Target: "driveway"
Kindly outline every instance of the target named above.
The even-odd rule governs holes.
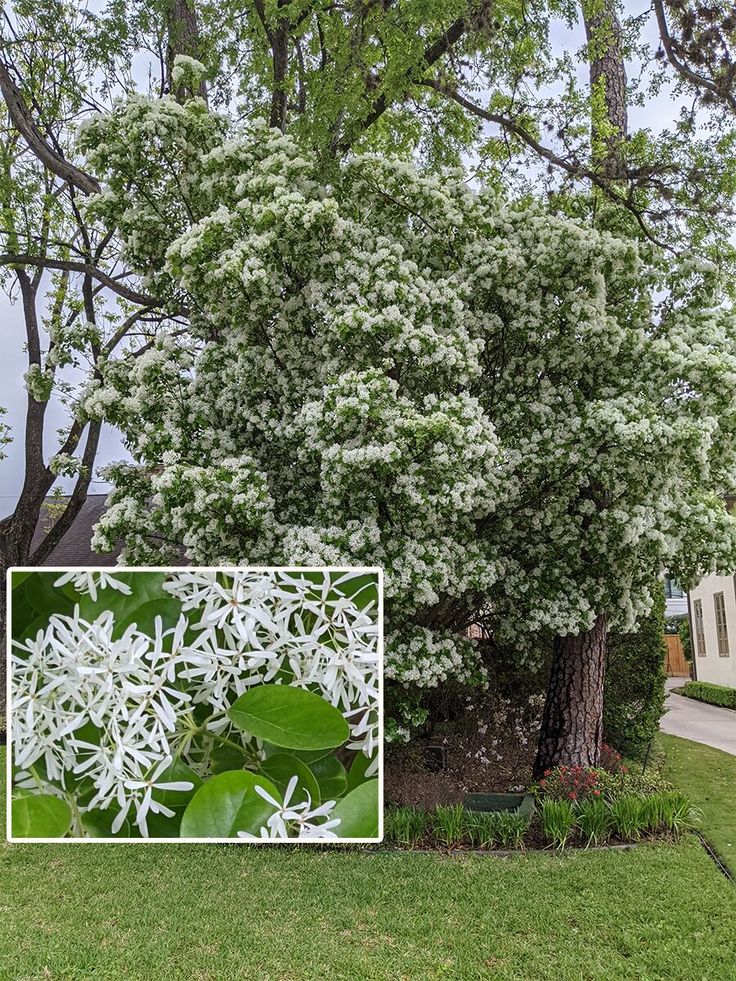
[[[672,690],[683,685],[687,679],[671,678],[666,681],[668,693],[665,705],[665,715],[661,718],[660,728],[664,732],[708,745],[736,756],[736,711],[709,705],[674,693]]]

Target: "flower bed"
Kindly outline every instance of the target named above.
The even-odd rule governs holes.
[[[534,815],[506,812],[486,812],[469,810],[462,805],[441,805],[430,811],[408,806],[390,808],[386,810],[384,844],[404,849],[425,849],[521,850],[527,848],[547,848],[561,850],[568,847],[586,847],[639,842],[650,839],[677,839],[682,833],[697,827],[698,815],[688,798],[677,791],[663,790],[648,795],[628,793],[611,798],[590,798],[574,803],[564,799],[542,799]]]

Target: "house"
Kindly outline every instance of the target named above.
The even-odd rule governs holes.
[[[59,543],[41,564],[45,566],[71,567],[78,566],[115,566],[120,549],[110,553],[97,553],[92,550],[91,544],[94,528],[105,510],[107,494],[89,494],[84,502],[72,525]],[[48,513],[42,514],[33,539],[33,548],[37,545],[53,522],[53,516]]]
[[[667,620],[674,618],[688,615],[687,595],[684,589],[669,575],[665,575],[664,579],[665,593],[665,615]]]
[[[688,598],[694,676],[698,680],[736,688],[736,575],[722,576],[711,574],[690,591]]]

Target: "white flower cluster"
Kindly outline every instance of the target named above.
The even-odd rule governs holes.
[[[651,250],[546,210],[540,203],[506,204],[491,193],[474,194],[458,175],[424,175],[409,164],[372,155],[349,160],[325,182],[319,161],[282,133],[257,124],[227,135],[211,113],[139,99],[101,119],[85,138],[95,166],[110,179],[97,207],[120,228],[133,262],[164,295],[182,296],[196,313],[186,344],[163,338],[145,371],[136,357],[111,361],[88,405],[123,428],[137,465],[110,468],[115,488],[95,541],[102,547],[124,537],[130,561],[157,561],[173,539],[197,562],[331,562],[384,567],[389,631],[399,638],[407,625],[427,632],[388,651],[388,664],[407,689],[467,675],[467,660],[446,638],[461,633],[479,610],[503,640],[583,631],[603,612],[613,628],[632,629],[650,609],[650,583],[667,567],[683,581],[713,569],[736,568],[736,519],[726,514],[721,495],[736,486],[736,329],[712,267],[685,259],[681,268]],[[159,189],[158,212],[152,215],[148,186]],[[199,485],[214,502],[209,516]]]
[[[339,818],[330,819],[330,815],[336,804],[335,800],[326,801],[315,808],[308,793],[305,801],[291,802],[298,782],[296,774],[287,785],[282,803],[272,796],[263,788],[256,785],[255,792],[276,810],[269,818],[266,825],[262,826],[258,835],[248,832],[239,831],[237,837],[248,840],[264,839],[268,840],[296,838],[303,840],[335,840],[337,836],[333,829],[341,823]],[[328,820],[317,821],[320,817]]]
[[[203,779],[211,773],[213,748],[232,743],[233,726],[226,714],[234,700],[254,685],[274,680],[317,692],[344,714],[351,728],[348,748],[372,758],[366,773],[375,773],[378,765],[379,634],[374,603],[361,603],[357,590],[366,588],[354,573],[310,576],[296,572],[234,570],[225,572],[185,571],[171,575],[163,586],[182,606],[176,625],[164,630],[160,615],[150,636],[131,624],[118,637],[113,613],[106,611],[91,621],[81,617],[78,605],[72,616],[52,615],[46,628],[24,642],[14,642],[11,660],[13,753],[19,787],[66,795],[76,788],[77,821],[87,811],[111,809],[113,835],[131,818],[145,837],[151,814],[172,817],[172,792],[191,790],[193,783],[177,777],[178,762]],[[276,838],[289,820],[302,837],[333,837],[334,822],[314,821],[328,816],[334,801],[312,808],[284,801],[270,826]],[[71,583],[78,592],[97,600],[99,590],[110,588],[129,595],[132,587],[106,573],[73,572],[56,579],[57,587]],[[242,750],[246,767],[264,758],[261,743],[253,738]]]

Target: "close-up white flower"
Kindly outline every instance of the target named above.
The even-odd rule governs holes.
[[[331,764],[347,789],[347,765],[361,755],[368,761],[355,772],[376,785],[374,815],[345,837],[371,837],[363,828],[377,828],[377,775],[380,764],[380,633],[377,574],[243,569],[119,572],[114,580],[102,573],[33,573],[35,577],[52,576],[57,591],[44,627],[34,630],[33,610],[23,602],[34,588],[34,578],[22,579],[12,611],[11,702],[12,749],[18,792],[53,796],[70,803],[70,836],[198,837],[268,836],[273,838],[337,840],[341,818],[331,815],[338,801],[321,799],[320,772],[298,758],[304,739],[310,740],[303,713],[313,713],[321,745],[344,753]],[[248,793],[274,809],[263,820],[220,832],[202,801],[216,787],[223,815],[233,806],[226,779],[253,774],[260,780]],[[308,791],[295,797],[300,769],[306,766]]]

